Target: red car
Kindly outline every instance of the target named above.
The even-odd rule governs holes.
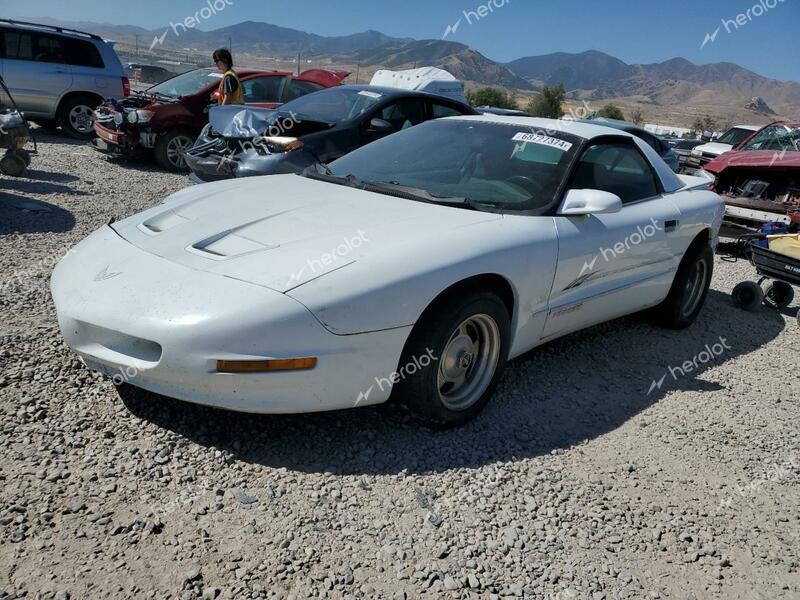
[[[213,69],[205,68],[184,73],[141,92],[129,96],[122,101],[108,100],[95,110],[94,134],[92,144],[98,151],[108,154],[135,157],[152,154],[160,165],[170,170],[181,172],[188,171],[182,152],[190,148],[208,120],[208,107],[216,103],[217,91],[222,74]],[[284,103],[309,93],[341,84],[349,73],[316,69],[306,71],[297,76],[285,72],[236,69],[244,89],[246,105],[267,108],[276,108]]]
[[[726,220],[729,224],[742,226],[749,229],[757,229],[766,222],[773,221],[788,223],[799,220],[800,210],[800,122],[781,121],[770,124],[758,131],[734,150],[723,154],[703,167],[716,178],[714,189],[726,200]]]

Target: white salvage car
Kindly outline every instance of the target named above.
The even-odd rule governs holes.
[[[647,144],[625,132],[590,124],[485,115],[434,120],[378,141],[313,172],[234,180],[186,188],[152,209],[100,229],[78,245],[53,271],[52,290],[64,339],[88,366],[144,389],[192,402],[246,412],[287,413],[343,409],[398,399],[425,422],[441,426],[460,424],[475,416],[488,401],[508,361],[545,342],[598,323],[648,309],[659,324],[676,329],[688,327],[702,310],[712,275],[713,253],[725,207],[703,179],[676,176]]]

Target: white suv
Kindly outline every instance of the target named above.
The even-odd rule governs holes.
[[[87,139],[93,136],[94,109],[107,97],[122,98],[130,93],[129,84],[121,63],[113,48],[100,37],[96,35],[63,28],[4,19],[0,19],[0,71],[19,107],[31,121],[45,125],[58,124],[65,132],[74,137]]]

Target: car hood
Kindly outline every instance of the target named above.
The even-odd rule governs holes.
[[[779,169],[783,168],[800,169],[800,152],[780,152],[764,150],[760,151],[736,151],[723,154],[706,165],[705,170],[718,174],[731,167],[748,168],[770,168]]]
[[[231,105],[212,107],[209,113],[209,121],[214,132],[227,139],[250,139],[260,136],[278,136],[300,137],[332,128],[335,124],[315,120],[277,109],[254,108]]]
[[[732,150],[733,146],[728,144],[718,143],[708,143],[697,146],[693,148],[693,152],[700,152],[708,154],[720,155],[724,153],[728,152]]]
[[[443,240],[449,231],[488,221],[502,219],[500,215],[407,200],[293,175],[274,175],[232,180],[195,186],[174,194],[163,204],[112,225],[120,236],[143,250],[192,269],[210,272],[285,292],[360,261],[370,260],[379,263],[382,253],[402,253],[432,240]]]

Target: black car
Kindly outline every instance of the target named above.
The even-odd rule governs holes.
[[[605,126],[624,131],[638,137],[644,141],[656,151],[673,171],[677,172],[680,167],[677,154],[668,143],[652,133],[634,124],[618,120],[601,118],[590,120],[582,120],[587,123],[601,124]]]
[[[185,153],[186,162],[192,171],[191,180],[210,181],[238,177],[299,172],[313,164],[330,162],[375,140],[432,119],[451,116],[478,114],[472,107],[450,99],[426,93],[400,89],[361,85],[347,85],[325,89],[289,102],[275,110],[226,106],[211,108],[209,123],[191,149]]]

